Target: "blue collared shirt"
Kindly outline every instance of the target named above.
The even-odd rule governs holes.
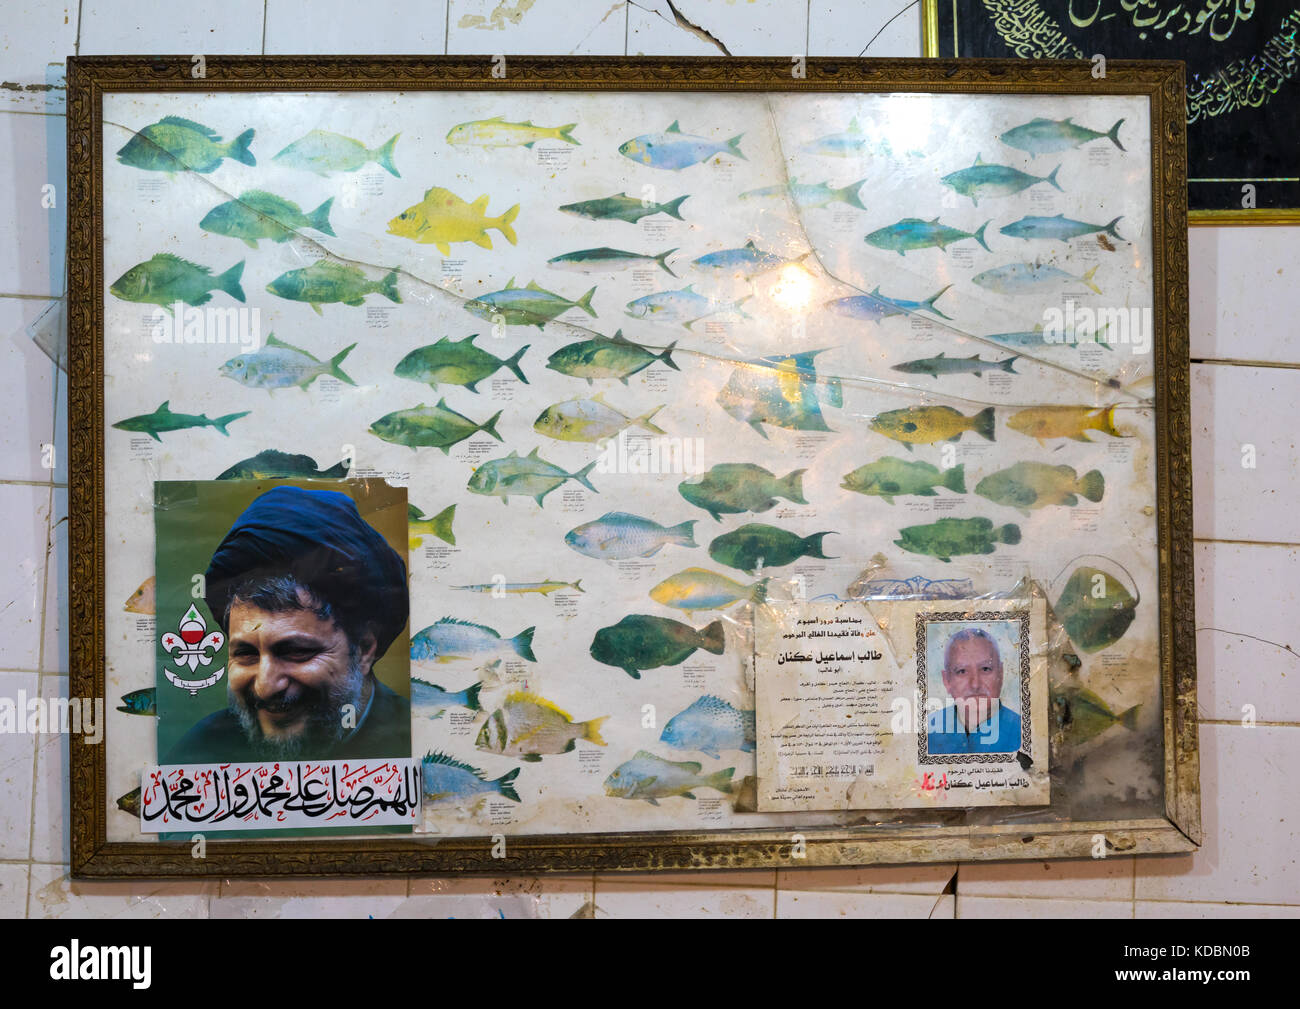
[[[991,753],[1018,752],[1021,744],[1021,716],[1004,705],[999,705],[996,726],[991,717],[980,725],[976,731],[967,731],[958,718],[955,706],[949,705],[942,709],[931,713],[927,719],[927,752],[932,754]]]

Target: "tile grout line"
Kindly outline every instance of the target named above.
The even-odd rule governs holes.
[[[74,44],[74,55],[80,56],[81,35],[83,20],[83,13],[82,11],[84,0],[78,0],[77,11],[77,16],[78,20]]]
[[[269,4],[270,0],[263,0],[264,7],[263,12],[263,24],[261,42],[261,55],[266,56],[266,51],[267,26],[269,15]]]
[[[809,51],[810,43],[811,7],[812,0],[806,0],[805,13],[805,42],[803,54],[806,59],[810,57]]]
[[[449,55],[450,25],[450,12],[451,0],[444,0],[444,9],[445,13],[444,26],[444,55]]]

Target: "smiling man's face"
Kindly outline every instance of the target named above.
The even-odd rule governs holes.
[[[985,638],[972,637],[959,640],[950,646],[942,676],[945,687],[954,700],[961,721],[969,730],[990,718],[1001,692],[1003,677],[1003,668],[996,646]]]
[[[352,650],[347,634],[335,622],[323,619],[308,608],[269,611],[237,598],[230,607],[228,624],[229,688],[230,705],[252,744],[268,756],[286,759],[313,757],[346,734],[344,705],[352,705],[354,727],[359,717],[376,648],[374,638],[367,634],[358,647]]]

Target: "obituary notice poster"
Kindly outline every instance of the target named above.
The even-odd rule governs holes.
[[[772,812],[953,806],[1039,805],[1049,803],[1045,601],[1040,595],[1017,599],[873,600],[847,602],[793,602],[761,607],[756,617],[755,686],[757,698],[758,809]]]

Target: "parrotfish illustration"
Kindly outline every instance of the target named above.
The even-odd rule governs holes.
[[[991,520],[981,517],[964,519],[944,518],[930,524],[906,527],[900,530],[900,538],[894,541],[896,545],[909,552],[933,556],[946,563],[954,556],[970,554],[989,554],[994,552],[996,543],[1014,545],[1020,542],[1019,526],[1008,524],[995,528]]]
[[[1086,406],[1040,406],[1020,410],[1007,419],[1007,425],[1013,430],[1036,439],[1043,445],[1050,439],[1065,438],[1086,443],[1091,441],[1086,432],[1090,430],[1097,430],[1114,437],[1126,437],[1114,427],[1114,406],[1099,407]]]
[[[822,414],[818,393],[818,386],[824,387],[827,405],[838,408],[843,406],[841,382],[838,377],[820,378],[816,371],[813,359],[825,349],[808,351],[792,355],[776,355],[740,364],[717,396],[717,401],[730,416],[750,425],[760,436],[767,437],[762,425],[767,424],[793,430],[829,431]]]
[[[695,291],[693,285],[688,285],[684,288],[656,293],[636,299],[628,303],[626,313],[629,317],[664,322],[677,322],[689,330],[695,322],[713,315],[735,312],[745,318],[749,318],[739,307],[752,296],[746,295],[733,302],[717,301]]]
[[[724,575],[701,568],[692,567],[677,573],[655,585],[649,592],[651,598],[662,605],[689,611],[725,609],[743,600],[762,602],[765,598],[768,579],[764,578],[748,585],[744,585]]]
[[[205,304],[212,299],[211,291],[222,291],[241,303],[246,300],[240,282],[244,267],[242,260],[220,275],[213,276],[211,268],[202,266],[169,253],[158,253],[149,260],[133,266],[110,286],[110,293],[125,301],[158,305],[170,311],[173,304],[178,301],[197,307]]]
[[[675,120],[664,133],[640,135],[622,144],[619,148],[619,153],[633,161],[658,169],[679,170],[706,161],[715,155],[725,154],[747,160],[739,147],[742,134],[723,142],[683,133]]]
[[[1092,653],[1108,647],[1118,641],[1133,623],[1140,598],[1130,594],[1123,584],[1108,573],[1094,567],[1083,566],[1072,573],[1054,607],[1054,612],[1074,644],[1083,652]]]
[[[852,118],[848,128],[845,132],[826,135],[809,142],[800,149],[804,152],[817,155],[837,157],[855,157],[864,153],[868,145],[868,139],[861,129],[856,118]]]
[[[444,257],[450,255],[450,244],[469,242],[486,249],[494,248],[487,230],[496,229],[512,246],[518,242],[512,225],[521,209],[517,203],[498,217],[487,216],[488,195],[482,195],[471,204],[446,188],[434,187],[426,191],[421,202],[413,205],[388,222],[387,233],[423,244],[433,244]]]
[[[640,614],[634,614],[623,618],[619,623],[596,631],[589,653],[598,662],[623,669],[632,678],[639,679],[641,671],[682,663],[699,649],[718,655],[724,654],[725,638],[722,620],[715,620],[701,630],[672,619]]]
[[[467,485],[472,493],[500,497],[503,504],[508,504],[509,495],[531,496],[541,508],[546,495],[572,479],[596,494],[596,488],[588,481],[588,476],[598,463],[594,461],[572,474],[540,458],[535,447],[527,456],[520,456],[513,450],[507,457],[490,460],[480,465],[474,472]]]
[[[322,176],[337,172],[354,172],[371,162],[376,163],[395,177],[401,177],[393,160],[394,148],[401,134],[396,134],[381,146],[372,150],[357,140],[338,134],[321,130],[314,130],[290,144],[274,156],[273,160],[287,166],[312,172]]]
[[[663,213],[678,220],[683,220],[680,211],[682,203],[689,198],[689,193],[663,204],[631,197],[624,192],[612,196],[559,206],[559,211],[592,220],[620,220],[636,224],[641,218]]]
[[[487,626],[450,618],[442,618],[437,622],[413,634],[410,640],[410,657],[412,661],[433,661],[441,663],[494,656],[507,653],[515,654],[531,662],[537,661],[532,649],[532,641],[535,628],[530,626],[511,639],[502,639],[498,632]]]
[[[1018,509],[1028,516],[1031,509],[1037,509],[1053,505],[1076,506],[1080,496],[1094,503],[1102,500],[1105,487],[1103,474],[1095,469],[1079,476],[1075,469],[1067,465],[1054,465],[1031,462],[1021,462],[982,478],[975,488],[975,493],[993,502]]]
[[[891,298],[882,294],[878,285],[869,295],[857,295],[834,300],[825,304],[824,308],[839,315],[859,320],[879,323],[887,318],[925,311],[945,320],[951,318],[935,308],[935,302],[953,285],[947,285],[929,298],[921,301]]]
[[[476,146],[488,148],[519,146],[530,149],[540,140],[550,139],[563,141],[575,145],[580,145],[570,132],[579,124],[570,123],[554,127],[537,126],[530,121],[514,123],[505,121],[504,116],[497,116],[489,119],[466,122],[453,127],[446,136],[446,142],[454,146]]]
[[[153,413],[127,418],[112,425],[116,429],[149,434],[155,441],[161,441],[160,433],[193,428],[212,427],[223,435],[228,436],[227,424],[248,415],[252,411],[243,411],[222,416],[214,419],[208,418],[205,414],[193,415],[172,412],[169,407],[169,401],[164,401]]]
[[[860,494],[879,496],[892,506],[895,497],[912,495],[923,496],[936,496],[935,487],[942,487],[960,494],[965,494],[964,465],[960,464],[944,471],[929,463],[921,461],[907,461],[886,455],[878,461],[860,467],[845,475],[841,487]]]
[[[331,479],[346,477],[350,467],[346,461],[342,461],[324,470],[320,469],[314,459],[306,455],[287,453],[268,448],[254,456],[236,463],[217,476],[218,480],[264,479],[298,477]]]
[[[547,699],[525,691],[516,691],[507,696],[501,706],[490,714],[477,735],[476,748],[533,763],[539,761],[545,755],[573,752],[579,739],[599,746],[607,745],[598,731],[609,715],[578,722]]]
[[[527,385],[528,381],[519,365],[530,345],[524,346],[507,359],[498,358],[473,344],[478,334],[474,334],[460,341],[453,341],[444,336],[435,344],[418,348],[404,356],[393,371],[396,376],[427,384],[435,388],[441,384],[458,385],[477,393],[476,384],[503,368],[509,369],[521,381]]]
[[[825,531],[802,536],[774,526],[754,523],[745,525],[715,538],[708,548],[709,556],[718,563],[752,574],[768,568],[783,567],[805,557],[824,559],[835,559],[824,554],[824,537],[837,534],[832,531]]]
[[[808,504],[803,495],[802,480],[806,469],[795,470],[780,479],[759,465],[746,463],[716,464],[705,474],[688,478],[679,484],[679,492],[689,502],[707,511],[719,522],[723,513],[764,512],[776,506],[778,496],[799,504]]]
[[[756,712],[752,709],[738,709],[715,695],[704,695],[669,720],[661,733],[660,740],[676,749],[701,752],[714,759],[718,759],[722,750],[754,751],[756,747]]]
[[[449,505],[431,518],[415,505],[408,503],[408,546],[412,551],[422,545],[424,536],[432,535],[451,545],[456,545],[453,525],[457,504]]]
[[[1035,176],[1008,166],[985,163],[978,154],[976,160],[971,167],[957,171],[943,177],[941,181],[961,195],[968,197],[976,207],[980,198],[988,198],[1015,194],[1043,182],[1048,183],[1059,191],[1063,191],[1056,179],[1059,165],[1046,177]]]
[[[1001,233],[1013,238],[1028,240],[1039,239],[1056,240],[1068,243],[1070,239],[1099,232],[1107,234],[1120,241],[1126,241],[1116,230],[1116,226],[1123,216],[1117,217],[1106,224],[1091,224],[1066,218],[1061,213],[1054,216],[1026,216],[999,229]]]
[[[539,329],[571,308],[580,308],[593,319],[597,317],[590,303],[597,288],[592,288],[575,301],[546,290],[531,281],[523,288],[515,287],[512,277],[504,289],[477,297],[465,303],[464,308],[475,316],[492,322],[501,321],[508,325],[536,325]]]
[[[774,252],[760,250],[751,239],[743,247],[728,249],[704,255],[692,261],[692,265],[702,270],[708,270],[724,276],[741,277],[748,280],[760,274],[786,266],[797,264],[809,256],[811,251],[789,260]]]
[[[469,801],[482,794],[495,794],[516,802],[522,801],[513,786],[520,769],[515,768],[498,778],[491,780],[486,779],[482,771],[441,752],[430,752],[421,760],[421,777],[424,802],[431,804]]]
[[[477,682],[459,691],[448,691],[442,687],[416,677],[410,677],[410,703],[412,708],[426,711],[441,712],[452,707],[462,707],[474,711],[483,710],[479,700],[479,694],[483,686],[482,682]]]
[[[322,258],[307,267],[285,272],[268,284],[266,290],[284,299],[308,303],[318,315],[323,315],[320,305],[339,302],[352,307],[363,306],[365,297],[370,294],[380,294],[394,303],[401,303],[402,299],[397,289],[398,272],[395,268],[379,280],[370,281],[358,267]]]
[[[638,427],[651,433],[662,435],[667,433],[651,421],[655,415],[664,408],[662,404],[637,417],[625,414],[606,402],[602,392],[590,398],[575,398],[548,406],[534,422],[534,430],[558,440],[592,443],[598,443],[614,437],[629,427]]]
[[[420,447],[436,447],[449,454],[450,447],[482,431],[499,441],[503,440],[494,426],[501,415],[499,411],[480,424],[446,406],[445,399],[440,399],[433,408],[421,404],[413,408],[395,411],[384,416],[370,425],[369,432],[385,441],[406,446],[414,450]]]
[[[1078,278],[1048,263],[1028,263],[1016,262],[985,271],[971,278],[973,283],[996,293],[1014,296],[1040,295],[1047,291],[1058,290],[1073,283],[1081,284],[1100,294],[1102,290],[1092,281],[1098,267],[1094,266]]]
[[[952,407],[938,406],[910,407],[877,414],[868,425],[872,430],[902,443],[911,451],[914,444],[931,444],[941,441],[959,441],[964,431],[973,431],[990,442],[995,440],[995,413],[991,406],[972,416],[963,415]]]
[[[1061,733],[1062,740],[1069,745],[1080,745],[1098,736],[1116,724],[1121,724],[1130,731],[1135,730],[1142,705],[1138,704],[1118,713],[1096,694],[1086,688],[1076,687],[1067,687],[1059,691],[1051,691],[1052,727]]]
[[[695,799],[694,789],[705,787],[728,794],[732,793],[732,779],[735,768],[729,768],[702,775],[702,765],[696,762],[672,762],[643,750],[618,767],[604,782],[605,795],[619,798],[645,801],[657,807],[658,799],[676,796]]]
[[[980,378],[985,370],[998,370],[1013,374],[1019,374],[1012,366],[1019,358],[1015,356],[996,362],[983,361],[977,354],[967,358],[957,357],[949,358],[942,352],[935,357],[910,361],[894,366],[890,369],[911,374],[925,374],[937,379],[944,375],[963,374],[971,374]]]
[[[671,342],[660,354],[627,340],[619,329],[613,338],[599,337],[567,345],[554,352],[548,359],[547,368],[572,377],[583,378],[590,384],[596,379],[617,379],[626,386],[630,377],[658,361],[675,370],[680,370],[670,357],[677,344]]]
[[[673,248],[657,255],[643,254],[605,247],[600,247],[560,255],[547,260],[550,268],[588,274],[620,271],[635,267],[643,267],[654,264],[672,277],[678,277],[667,264],[667,258],[678,250]]]
[[[1072,149],[1099,138],[1107,138],[1121,151],[1126,150],[1119,139],[1118,132],[1125,119],[1119,119],[1108,132],[1100,132],[1075,124],[1070,116],[1058,121],[1039,117],[1005,132],[997,137],[1002,143],[1036,157],[1042,154],[1059,152]]]
[[[250,247],[256,249],[260,239],[269,239],[277,243],[289,242],[302,228],[310,228],[329,236],[335,236],[329,221],[333,198],[329,198],[308,214],[303,213],[298,205],[286,199],[264,191],[249,190],[235,199],[220,204],[207,213],[198,226],[203,230],[241,240]]]
[[[156,576],[150,575],[128,599],[123,607],[123,611],[145,615],[154,615],[156,607]]]
[[[129,714],[145,716],[153,716],[157,714],[156,705],[156,688],[150,687],[129,692],[121,697],[122,704],[116,709]]]
[[[614,560],[654,556],[666,545],[675,545],[692,548],[697,546],[694,537],[695,520],[689,520],[672,527],[666,527],[649,519],[623,512],[610,512],[597,519],[583,524],[568,532],[565,537],[566,544],[583,555],[597,559]]]
[[[905,218],[891,225],[869,233],[864,239],[867,243],[882,249],[896,251],[902,256],[908,251],[937,247],[944,252],[948,245],[970,238],[989,251],[984,234],[989,222],[985,222],[974,233],[941,224],[937,217],[928,221],[918,218]]]
[[[122,164],[144,170],[160,171],[172,174],[188,170],[209,175],[227,158],[249,166],[257,165],[249,148],[254,135],[254,129],[246,130],[230,142],[223,143],[217,133],[202,124],[176,116],[168,116],[141,129],[117,153],[117,159]]]
[[[815,185],[800,183],[793,176],[788,184],[769,186],[741,193],[738,199],[789,197],[799,209],[826,208],[830,203],[839,202],[858,209],[867,210],[860,198],[860,190],[867,180],[862,179],[841,188],[834,188],[826,181]]]
[[[280,388],[296,387],[306,390],[318,377],[329,376],[349,385],[357,385],[342,369],[342,363],[357,345],[352,343],[327,361],[322,362],[308,352],[292,346],[271,334],[266,341],[264,349],[256,352],[242,354],[226,362],[218,369],[220,374],[250,388],[266,389],[269,393]]]

